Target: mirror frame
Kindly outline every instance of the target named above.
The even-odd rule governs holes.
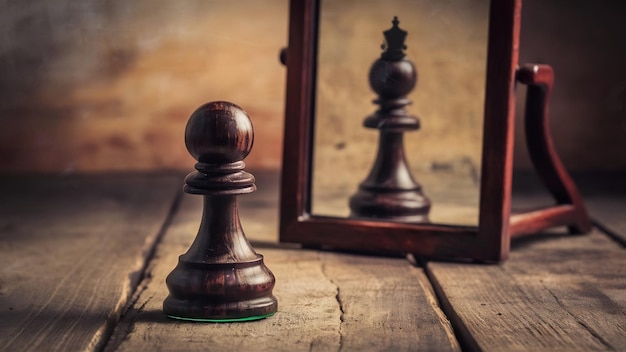
[[[460,260],[467,259],[482,262],[500,262],[508,257],[512,235],[509,227],[511,220],[511,195],[515,106],[515,88],[518,59],[521,7],[521,0],[495,0],[490,2],[482,156],[478,226],[463,226],[436,224],[417,224],[364,219],[334,217],[314,215],[311,211],[311,195],[314,130],[319,0],[290,0],[289,47],[280,55],[287,67],[287,80],[282,173],[280,203],[280,242],[299,243],[307,247],[395,254],[408,253],[427,258]]]

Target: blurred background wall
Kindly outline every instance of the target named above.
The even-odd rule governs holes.
[[[551,126],[555,144],[566,166],[571,169],[596,169],[609,170],[626,169],[626,16],[626,2],[618,0],[527,0],[523,2],[520,50],[520,63],[546,63],[553,66],[555,73],[555,85],[551,103]],[[522,120],[518,117],[516,133],[516,167],[523,168],[529,167],[523,136]],[[518,116],[522,117],[524,87],[518,91]]]
[[[187,119],[196,107],[210,100],[229,100],[243,106],[253,119],[256,135],[255,147],[248,166],[260,168],[279,168],[285,72],[278,60],[279,49],[287,43],[287,0],[245,0],[229,1],[185,0],[87,1],[57,0],[8,1],[0,0],[0,171],[40,171],[57,172],[123,170],[191,169],[194,162],[185,149],[183,135]]]
[[[285,87],[285,69],[278,63],[278,52],[287,42],[288,0],[213,0],[146,0],[126,1],[88,0],[82,1],[60,0],[0,1],[0,172],[49,172],[56,173],[131,170],[190,169],[194,162],[184,149],[183,132],[187,118],[198,105],[211,100],[230,100],[244,107],[253,119],[256,135],[255,147],[246,161],[249,168],[280,168]],[[626,56],[624,11],[626,4],[619,0],[526,0],[523,6],[520,62],[550,63],[556,71],[556,85],[552,102],[552,128],[557,148],[569,169],[626,169]],[[516,168],[528,168],[522,126],[519,122],[516,134]],[[523,99],[524,88],[519,88],[518,98]],[[521,99],[517,109],[521,117]],[[368,162],[374,157],[363,155]]]

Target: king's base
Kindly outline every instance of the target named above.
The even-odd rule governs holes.
[[[364,218],[413,223],[429,223],[428,215],[430,208],[430,200],[418,190],[386,192],[371,190],[361,186],[358,192],[350,198],[349,206],[351,210],[350,218]]]
[[[240,322],[258,320],[266,318],[275,314],[277,310],[277,301],[273,296],[258,298],[246,301],[217,303],[204,300],[183,300],[174,298],[170,296],[163,302],[163,311],[168,317],[180,320],[203,322]]]

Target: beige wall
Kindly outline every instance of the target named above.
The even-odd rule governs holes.
[[[363,120],[379,108],[371,101],[377,98],[367,82],[371,64],[381,56],[381,45],[384,39],[382,32],[390,28],[393,17],[398,14],[401,28],[409,32],[405,41],[407,58],[413,62],[418,73],[417,87],[409,94],[412,104],[406,107],[408,112],[419,117],[421,121],[421,130],[405,134],[405,143],[411,166],[416,170],[429,170],[435,165],[453,165],[466,163],[480,170],[484,91],[485,83],[488,22],[488,0],[457,1],[453,4],[423,0],[406,1],[370,0],[367,7],[358,5],[358,1],[329,1],[322,1],[316,113],[316,168],[332,170],[338,164],[355,171],[360,170],[367,173],[376,152],[378,131],[362,127]]]
[[[226,99],[242,105],[251,115],[256,131],[255,148],[247,160],[250,168],[279,168],[282,136],[285,72],[277,60],[278,50],[287,43],[288,0],[241,0],[233,1],[167,0],[103,1],[39,0],[35,1],[0,1],[0,172],[33,171],[62,172],[120,170],[191,169],[193,162],[183,146],[183,130],[189,114],[204,101]],[[626,52],[623,37],[626,27],[622,17],[626,6],[619,0],[601,1],[527,0],[524,5],[520,62],[545,62],[554,65],[557,77],[552,107],[555,142],[567,166],[574,169],[598,168],[609,169],[626,169]],[[421,116],[424,126],[435,113],[417,103],[429,96],[425,81],[419,83],[412,112]],[[522,144],[518,137],[516,167],[529,167]],[[428,76],[427,68],[416,61],[422,77]],[[363,163],[369,163],[373,156],[363,152]],[[374,33],[380,29],[377,22],[371,26]],[[375,51],[380,38],[374,38]],[[363,98],[369,102],[371,94]]]
[[[287,43],[287,0],[190,1],[150,0],[126,1],[102,1],[42,0],[0,2],[0,122],[0,171],[48,171],[52,172],[192,168],[194,161],[186,152],[183,142],[184,127],[191,112],[202,103],[213,100],[230,100],[244,107],[253,119],[256,135],[255,149],[247,161],[250,167],[278,168],[280,154],[285,71],[278,61],[279,49]]]
[[[408,95],[413,104],[406,107],[408,112],[421,118],[420,130],[404,134],[408,164],[434,205],[430,217],[432,222],[460,223],[476,223],[479,189],[477,180],[481,162],[484,90],[485,84],[488,24],[488,0],[478,0],[446,2],[423,0],[367,0],[368,7],[356,0],[333,1],[323,0],[321,8],[320,20],[321,26],[318,59],[318,75],[314,163],[313,172],[313,212],[331,215],[347,215],[349,210],[347,200],[367,175],[375,159],[379,130],[362,128],[363,120],[379,108],[371,101],[377,98],[367,82],[371,64],[380,57],[384,30],[391,28],[394,15],[399,18],[401,28],[409,32],[405,41],[407,58],[413,62],[418,73],[417,87]],[[449,198],[451,188],[463,196]]]

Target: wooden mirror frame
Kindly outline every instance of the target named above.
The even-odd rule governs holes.
[[[361,219],[320,216],[311,214],[311,195],[317,54],[319,0],[290,0],[289,47],[281,53],[281,59],[287,66],[287,84],[280,205],[280,241],[298,243],[308,247],[387,253],[409,253],[428,258],[455,260],[468,259],[483,262],[500,262],[508,257],[511,238],[533,233],[552,226],[569,226],[571,232],[586,232],[592,227],[579,194],[558,158],[552,144],[548,126],[548,100],[552,85],[552,70],[546,65],[530,65],[518,70],[518,55],[521,9],[521,0],[491,0],[489,19],[487,68],[478,226],[463,226],[436,224],[418,224]],[[527,137],[531,159],[540,175],[557,201],[558,205],[511,216],[511,195],[515,107],[515,85],[517,80],[529,85],[526,116]]]

